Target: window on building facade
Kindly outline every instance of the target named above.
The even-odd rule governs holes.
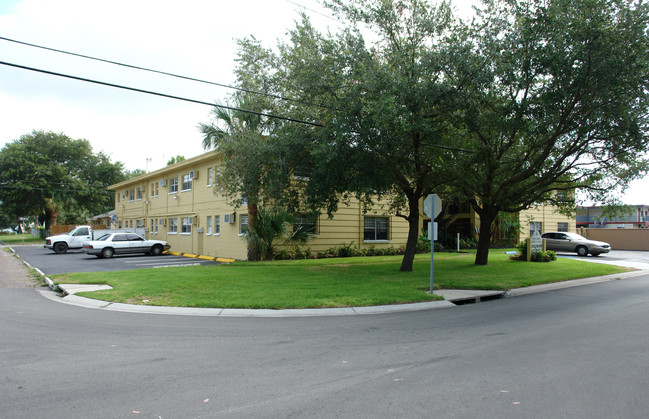
[[[534,231],[538,231],[540,235],[542,232],[542,223],[540,222],[530,222],[530,238],[534,233]]]
[[[188,191],[192,189],[192,179],[189,173],[183,176],[182,191]]]
[[[140,185],[137,189],[137,193],[136,198],[138,200],[142,200],[143,196],[143,192],[144,188],[141,186]]]
[[[207,183],[207,187],[212,186],[213,182],[214,174],[214,170],[211,166],[209,169],[208,167]]]
[[[181,233],[186,234],[190,234],[192,229],[192,217],[183,217],[181,220]]]
[[[120,193],[116,193],[116,201],[119,205],[120,201],[120,197],[121,197]]]
[[[568,223],[566,222],[558,222],[557,229],[558,232],[568,232]]]
[[[155,183],[151,183],[151,197],[157,197],[159,193],[159,182],[153,182]]]
[[[174,177],[169,179],[169,193],[177,193],[178,191],[178,177]]]
[[[215,217],[215,230],[214,234],[217,235],[221,234],[220,233],[220,217],[221,216],[217,215]]]
[[[130,189],[129,194],[129,201],[134,201],[135,199],[135,189]]]
[[[136,228],[143,228],[143,220],[139,219],[137,220],[136,221]]]
[[[150,232],[152,233],[156,233],[156,221],[155,219],[151,219],[150,222],[151,227],[150,228]]]
[[[247,214],[243,214],[239,217],[240,219],[240,229],[239,234],[243,235],[244,234],[247,232],[248,228],[248,216]]]
[[[310,216],[306,214],[297,214],[294,216],[293,231],[296,231],[301,228],[307,232],[313,234],[317,234],[317,217],[313,216]]]
[[[364,222],[364,240],[367,241],[384,240],[388,240],[388,217],[365,217]]]
[[[177,218],[169,218],[168,222],[169,228],[169,233],[174,234],[176,234],[178,230],[177,229],[177,225],[178,221]]]
[[[122,221],[119,221],[118,224],[118,228],[121,229],[122,227]]]
[[[207,235],[211,235],[212,233],[212,218],[211,216],[207,216],[207,222],[206,233]]]

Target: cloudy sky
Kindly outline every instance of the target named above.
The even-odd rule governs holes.
[[[81,0],[0,0],[0,37],[224,84],[232,84],[236,53],[236,40],[252,34],[267,46],[273,46],[278,38],[283,38],[301,10],[306,12],[318,28],[335,30],[337,23],[317,0],[183,0],[115,0],[108,2]],[[104,151],[115,161],[122,161],[128,169],[160,169],[173,156],[182,155],[188,158],[203,153],[197,123],[209,121],[211,107],[133,92],[0,65],[0,146],[34,130],[61,132],[73,138],[83,138],[90,141],[95,151]],[[212,103],[226,100],[229,89],[116,66],[0,40],[0,61]],[[649,178],[634,184],[625,196],[624,202],[631,204],[649,204]],[[457,1],[460,12],[468,11],[470,1]]]

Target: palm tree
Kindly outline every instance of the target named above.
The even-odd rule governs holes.
[[[294,219],[293,215],[284,210],[276,208],[268,208],[270,209],[259,208],[257,221],[255,225],[250,225],[248,230],[246,231],[245,236],[249,244],[249,248],[254,248],[258,249],[263,260],[272,260],[274,257],[274,244],[278,239],[283,240],[283,244],[297,246],[305,243],[313,237],[305,228],[299,227],[290,232],[288,231],[287,226],[293,223]]]
[[[212,112],[216,124],[199,124],[199,128],[204,136],[202,143],[204,150],[215,150],[219,152],[226,163],[224,181],[231,195],[238,195],[239,202],[245,201],[247,205],[249,228],[253,228],[257,224],[260,183],[259,181],[260,173],[250,169],[247,153],[249,153],[263,143],[263,129],[261,117],[255,114],[227,109],[217,104]],[[248,260],[259,260],[260,253],[254,242],[249,242]],[[241,170],[241,165],[247,165],[246,170]],[[245,173],[246,179],[238,178]]]

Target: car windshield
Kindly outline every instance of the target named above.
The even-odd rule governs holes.
[[[110,234],[105,234],[100,237],[95,240],[97,241],[106,241],[110,236]]]

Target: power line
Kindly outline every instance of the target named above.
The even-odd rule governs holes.
[[[176,74],[172,73],[124,63],[95,57],[67,51],[30,43],[0,36],[0,40],[11,42],[18,44],[46,50],[96,61],[102,62],[133,69],[156,73],[177,78],[226,88],[273,98],[297,103],[305,105],[321,107],[327,109],[326,106],[303,102],[296,99],[289,98],[279,95],[261,92],[253,90],[220,83],[205,80]]]
[[[280,120],[308,125],[312,126],[323,127],[324,125],[292,118],[280,116],[259,112],[218,104],[191,99],[137,88],[90,79],[50,71],[2,61],[0,61],[0,64],[21,69],[42,73],[85,82],[137,92],[173,99],[225,109],[233,111],[237,111]]]

